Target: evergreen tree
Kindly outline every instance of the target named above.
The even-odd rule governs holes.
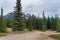
[[[28,27],[29,20],[29,17],[32,15],[28,14],[26,16],[26,27],[28,30],[29,25]]]
[[[60,19],[58,17],[58,24],[57,31],[60,32]]]
[[[40,22],[39,13],[38,15],[38,22],[37,20],[38,24],[38,28],[40,31]]]
[[[42,31],[44,30],[42,29],[43,27],[43,20],[44,19],[40,18],[40,27],[38,28]]]
[[[58,32],[60,32],[60,28],[59,17],[56,15],[58,14],[55,15],[56,19],[55,17],[56,22],[55,23],[57,24],[55,25]]]
[[[34,15],[32,15],[32,23],[33,29],[36,29],[36,16]]]
[[[40,19],[36,18],[36,29],[39,29],[39,20]]]
[[[47,29],[51,29],[51,22],[49,17],[48,15],[47,24]]]
[[[43,16],[42,27],[42,31],[45,31],[47,27],[46,24],[46,20],[45,15],[43,10]]]
[[[60,25],[59,18],[56,14],[54,19],[52,16],[51,21],[51,29],[54,30],[58,30],[58,32],[60,28],[58,27],[60,27],[59,23]]]
[[[42,20],[39,16],[39,13],[38,16],[36,23],[37,21],[37,28],[38,30],[42,30]]]
[[[7,27],[11,28],[10,27],[10,22],[8,18],[7,20]]]
[[[28,31],[32,31],[33,29],[32,21],[32,17],[30,16],[28,20]]]
[[[56,22],[55,18],[52,17],[51,20],[51,28],[52,30],[56,30]]]
[[[6,32],[6,26],[2,25],[4,24],[3,19],[3,8],[1,6],[1,14],[0,25],[0,32]]]
[[[15,31],[19,31],[24,30],[25,25],[24,21],[24,17],[23,16],[21,4],[21,0],[15,0],[17,1],[16,4],[14,17],[14,25],[13,30]]]

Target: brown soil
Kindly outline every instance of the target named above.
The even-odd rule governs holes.
[[[56,33],[53,31],[39,32],[41,31],[34,31],[32,32],[28,32],[20,34],[10,34],[6,36],[2,37],[0,37],[0,40],[56,40],[47,36],[52,35]]]

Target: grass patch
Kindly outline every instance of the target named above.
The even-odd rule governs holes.
[[[57,35],[50,35],[49,37],[59,40],[60,40],[60,34],[55,34]]]

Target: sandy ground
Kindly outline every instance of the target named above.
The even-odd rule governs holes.
[[[33,31],[35,32],[30,32],[19,34],[10,34],[6,36],[2,37],[0,37],[0,40],[56,40],[47,36],[51,35],[55,33],[52,31],[41,32],[39,31]]]

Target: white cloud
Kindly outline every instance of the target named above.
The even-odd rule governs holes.
[[[42,15],[42,11],[45,10],[45,15],[48,16],[48,15],[52,16],[56,13],[59,14],[60,12],[60,0],[21,0],[22,2],[23,12],[28,13],[35,14],[33,15],[38,15],[39,12],[40,16]],[[15,4],[16,0],[0,0],[0,7],[3,6],[4,10],[4,15],[10,12],[14,11]]]
[[[1,4],[0,7],[3,7],[4,8],[4,15],[6,15],[7,13],[12,12],[14,10],[14,6],[15,6],[15,0],[2,0],[0,1],[1,2],[0,4]],[[1,1],[2,1],[2,2]]]

